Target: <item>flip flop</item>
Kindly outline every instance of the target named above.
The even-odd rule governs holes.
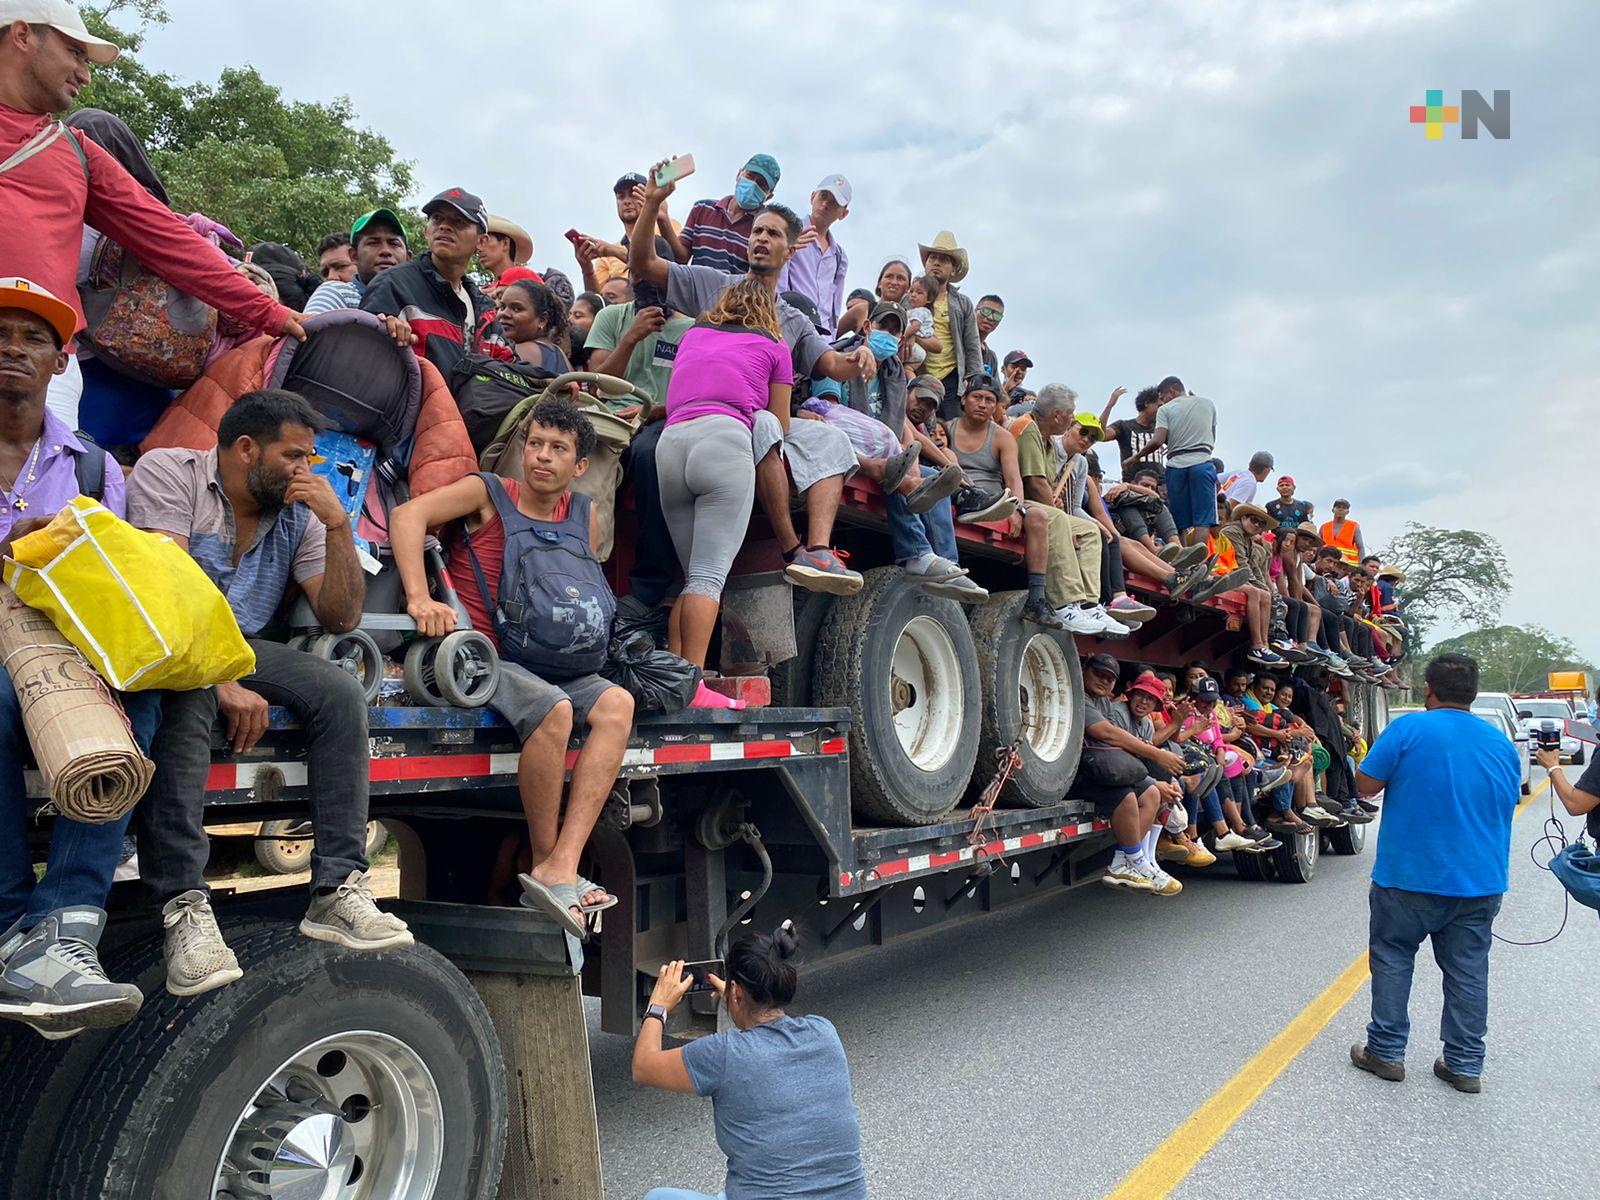
[[[521,905],[539,913],[582,942],[587,940],[588,932],[583,922],[572,914],[572,909],[580,907],[577,889],[572,884],[562,883],[547,887],[528,874],[524,873],[517,876],[524,893],[520,898]]]
[[[885,472],[881,487],[886,494],[896,491],[905,478],[911,466],[918,461],[921,451],[921,443],[915,441],[898,453],[885,459]]]
[[[582,902],[582,897],[594,891],[605,891],[600,886],[580,875],[576,882],[575,891],[580,899],[579,907],[585,916],[615,907],[620,901],[618,897],[607,892],[608,899],[599,903],[587,904]]]

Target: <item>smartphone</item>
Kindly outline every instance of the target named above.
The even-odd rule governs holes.
[[[582,236],[577,229],[573,228],[566,231],[564,235],[567,240],[576,247],[582,240]]]
[[[684,963],[684,973],[693,979],[693,983],[689,990],[689,994],[714,992],[708,976],[714,974],[720,979],[726,979],[726,968],[723,960],[709,960],[700,962]]]
[[[692,154],[687,154],[668,161],[655,172],[654,180],[657,187],[674,183],[694,173],[696,165]]]

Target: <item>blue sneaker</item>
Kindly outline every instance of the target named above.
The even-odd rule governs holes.
[[[97,957],[97,946],[106,924],[106,913],[98,907],[78,906],[58,910],[41,919],[7,958],[0,976],[0,1018],[25,1022],[46,1036],[67,1036],[84,1028],[120,1025],[131,1019],[142,1003],[143,995],[135,985],[112,983],[106,976]]]

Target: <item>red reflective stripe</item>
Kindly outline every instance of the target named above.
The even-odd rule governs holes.
[[[788,757],[793,755],[793,749],[791,743],[784,741],[758,741],[744,744],[744,757],[754,759]]]
[[[216,764],[209,768],[206,785],[207,790],[232,790],[237,788],[237,764]]]
[[[370,763],[370,778],[372,782],[482,776],[491,773],[491,755],[485,754],[444,756],[416,756],[372,759]]]
[[[941,867],[961,861],[961,851],[951,851],[943,853],[929,855],[929,867]]]
[[[682,745],[663,746],[654,751],[654,763],[661,764],[711,761],[711,746],[707,744],[688,744]]]
[[[823,754],[837,754],[844,753],[846,748],[846,738],[842,738],[827,739],[821,743],[820,752]]]
[[[910,862],[908,858],[882,864],[872,870],[878,878],[899,875],[908,873],[910,869]]]

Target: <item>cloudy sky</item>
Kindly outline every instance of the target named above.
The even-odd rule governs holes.
[[[1266,447],[1320,509],[1347,493],[1373,547],[1411,521],[1491,532],[1506,544],[1516,585],[1504,619],[1550,626],[1600,661],[1600,628],[1587,606],[1600,581],[1589,524],[1600,516],[1592,427],[1600,409],[1600,146],[1593,48],[1600,43],[1600,7],[1588,0],[1265,3],[1240,0],[868,5],[817,0],[801,5],[664,2],[558,5],[280,0],[272,6],[167,0],[173,23],[149,34],[145,61],[192,80],[247,61],[296,99],[350,95],[360,116],[417,164],[422,195],[459,183],[534,233],[535,264],[574,269],[564,229],[616,236],[609,186],[622,171],[691,150],[701,167],[676,202],[724,194],[748,153],[770,151],[784,169],[778,198],[803,210],[810,187],[827,172],[847,175],[857,199],[840,232],[858,284],[871,286],[878,266],[949,227],[972,255],[968,292],[998,291],[1009,308],[995,348],[1026,348],[1038,365],[1028,382],[1066,381],[1097,412],[1115,385],[1134,389],[1173,372],[1219,405],[1219,453],[1232,466]],[[1512,138],[1426,141],[1407,113],[1428,88],[1512,92]]]

